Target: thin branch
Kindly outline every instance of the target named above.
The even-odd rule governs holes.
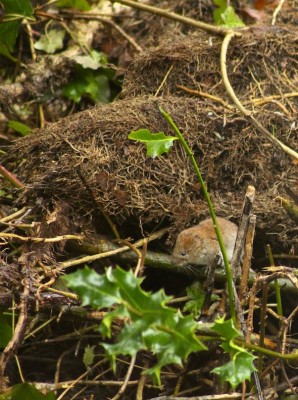
[[[266,137],[271,143],[280,148],[286,153],[294,158],[298,160],[298,153],[293,150],[285,145],[274,136],[253,117],[250,111],[246,110],[236,95],[230,83],[227,72],[226,61],[228,47],[231,40],[235,36],[235,32],[231,31],[226,34],[226,35],[222,43],[220,59],[221,72],[224,85],[228,94],[241,113],[250,121],[253,126]]]
[[[172,12],[142,3],[137,2],[132,0],[117,0],[113,2],[115,2],[132,7],[133,8],[148,12],[169,19],[191,26],[219,35],[226,35],[230,30],[220,27],[209,24],[199,21],[193,19],[188,17],[182,16],[173,12]],[[239,37],[243,35],[239,32],[235,32],[235,35]]]

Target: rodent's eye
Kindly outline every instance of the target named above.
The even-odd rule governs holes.
[[[184,251],[183,250],[180,254],[182,255],[180,256],[184,256],[183,257],[187,255],[188,254]]]

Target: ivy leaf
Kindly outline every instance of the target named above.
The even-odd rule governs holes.
[[[239,352],[235,355],[231,361],[220,367],[215,368],[212,372],[219,375],[222,381],[228,381],[234,389],[240,384],[246,380],[251,380],[251,374],[256,370],[253,364],[253,361],[256,357],[244,350],[244,351]]]
[[[65,35],[65,31],[62,30],[52,29],[48,31],[47,31],[45,35],[41,35],[40,39],[34,43],[34,47],[35,49],[44,51],[49,54],[52,54],[59,50],[63,48],[63,42]]]
[[[173,144],[173,141],[179,138],[171,136],[166,136],[163,132],[153,133],[146,129],[141,129],[137,131],[132,131],[128,136],[129,139],[138,141],[146,144],[147,150],[147,157],[152,156],[150,157],[154,158],[170,151],[169,150]]]

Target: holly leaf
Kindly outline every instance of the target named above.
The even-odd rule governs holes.
[[[105,275],[98,274],[93,270],[87,267],[83,269],[77,270],[77,271],[62,278],[66,280],[69,287],[77,293],[82,300],[82,306],[89,305],[96,309],[99,308],[109,307],[116,303],[121,303],[121,297],[119,289],[114,284],[110,282]]]
[[[146,152],[147,157],[151,157],[154,158],[163,154],[168,153],[173,144],[174,140],[179,138],[171,136],[166,136],[163,132],[153,133],[146,129],[141,129],[137,131],[132,131],[128,136],[129,139],[137,141],[146,144],[147,150],[147,154]]]
[[[145,292],[141,287],[142,279],[135,277],[131,271],[125,271],[120,268],[108,268],[103,276],[86,267],[84,270],[77,271],[65,277],[68,284],[82,299],[84,305],[90,305],[96,308],[106,308],[113,305],[114,309],[106,314],[101,325],[101,332],[105,335],[110,334],[111,323],[115,318],[125,320],[125,325],[121,332],[118,336],[115,343],[102,343],[107,355],[115,369],[115,362],[118,355],[127,355],[134,356],[138,351],[143,349],[152,351],[156,356],[158,361],[156,365],[147,371],[156,382],[160,384],[160,371],[163,366],[170,363],[182,364],[191,352],[207,349],[195,336],[196,323],[191,316],[184,317],[177,311],[166,304],[171,298],[165,295],[163,290],[153,293]]]
[[[19,399],[26,400],[53,400],[57,399],[53,392],[49,393],[45,395],[38,391],[34,386],[27,383],[23,383],[21,384],[17,384],[12,387],[9,391],[2,395],[0,395],[0,400],[21,400]]]
[[[224,316],[220,318],[217,318],[212,328],[215,332],[219,334],[222,338],[228,341],[232,340],[235,338],[240,336],[241,334],[236,328],[232,319],[230,319],[225,321]]]
[[[219,375],[221,381],[228,381],[234,389],[240,384],[246,380],[251,380],[251,375],[256,369],[253,364],[253,360],[257,358],[243,349],[243,351],[236,353],[231,361],[220,367],[215,368],[212,372]]]
[[[39,40],[34,43],[34,47],[35,49],[44,51],[49,54],[52,54],[59,50],[63,48],[63,42],[65,35],[65,31],[61,30],[53,29],[46,31],[46,34],[42,35],[41,36]]]

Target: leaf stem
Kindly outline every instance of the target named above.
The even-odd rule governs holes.
[[[200,183],[204,194],[205,199],[207,202],[212,220],[223,258],[226,274],[227,285],[228,289],[229,304],[230,314],[236,326],[235,300],[234,296],[232,274],[230,264],[227,255],[226,251],[217,221],[212,202],[208,193],[207,188],[203,179],[199,168],[192,152],[180,131],[168,113],[166,113],[160,106],[159,108],[160,112],[169,124],[173,129],[177,135],[181,143],[190,159]]]

